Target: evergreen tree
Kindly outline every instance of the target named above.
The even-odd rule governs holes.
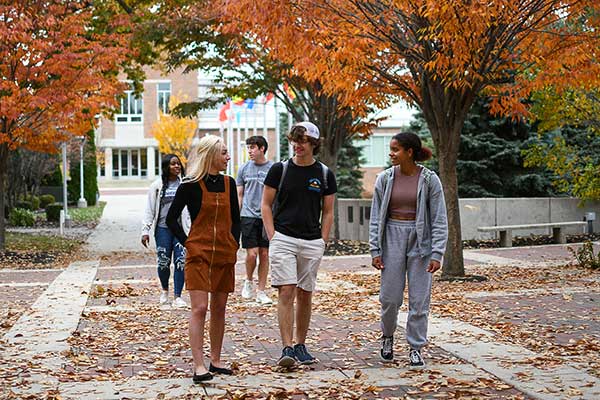
[[[280,159],[285,160],[291,157],[289,153],[289,142],[287,138],[287,134],[289,133],[290,127],[289,118],[288,113],[279,113],[279,124],[280,130],[279,134],[280,138]]]
[[[337,197],[340,198],[361,198],[362,184],[363,173],[360,169],[360,165],[364,163],[365,161],[361,154],[360,148],[355,147],[352,140],[347,139],[340,150],[338,159],[336,180],[338,188]]]
[[[96,204],[96,197],[98,192],[97,173],[96,150],[94,139],[94,133],[93,131],[88,134],[84,147],[84,196],[87,202],[88,206],[92,206]],[[77,146],[77,150],[72,152],[70,156],[70,179],[67,186],[69,202],[76,202],[80,197],[80,159],[79,146]]]
[[[522,151],[529,146],[530,138],[536,134],[534,127],[522,120],[513,121],[509,118],[492,116],[489,112],[489,103],[487,98],[478,98],[467,116],[462,132],[457,165],[459,197],[465,198],[482,197],[541,197],[554,195],[549,172],[543,169],[523,168]],[[418,113],[410,128],[427,142],[430,137],[422,114]],[[430,165],[437,170],[435,158]]]

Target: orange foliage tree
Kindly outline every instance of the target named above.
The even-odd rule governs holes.
[[[373,106],[383,106],[385,95],[374,85],[361,84],[352,76],[357,84],[350,97],[347,92],[325,91],[319,76],[300,76],[294,64],[278,58],[268,42],[257,40],[247,28],[254,17],[260,22],[261,16],[254,16],[239,9],[230,14],[218,4],[205,1],[184,0],[174,3],[166,3],[146,13],[140,4],[130,11],[143,14],[146,22],[138,33],[142,45],[147,45],[149,37],[169,67],[185,66],[188,70],[201,69],[217,72],[219,87],[214,89],[211,98],[192,104],[182,104],[174,111],[186,115],[194,114],[199,109],[214,107],[218,103],[233,97],[254,98],[271,92],[285,107],[295,121],[310,120],[319,127],[323,144],[318,158],[336,172],[339,152],[344,142],[357,138],[366,138],[380,120],[371,116]],[[317,37],[303,35],[301,26],[294,34],[299,48],[318,48],[320,44]],[[336,212],[334,235],[339,236]],[[239,10],[243,15],[235,15]]]
[[[166,2],[148,12],[147,5],[157,3],[147,0],[130,10],[145,15],[145,23],[139,35],[142,44],[147,44],[149,37],[159,50],[157,54],[170,66],[184,66],[188,69],[202,69],[220,72],[218,82],[221,90],[213,93],[215,97],[195,106],[184,105],[175,111],[187,114],[213,105],[231,97],[254,98],[270,92],[283,104],[297,122],[308,118],[319,126],[324,143],[320,159],[336,171],[337,155],[344,141],[355,135],[368,136],[377,121],[368,118],[373,106],[382,106],[382,94],[372,85],[357,85],[352,92],[352,96],[334,91],[325,91],[319,76],[298,75],[295,63],[280,59],[268,41],[256,40],[248,26],[252,24],[259,24],[272,16],[259,16],[245,11],[243,7],[227,8],[217,2],[186,0],[175,2]],[[304,30],[301,28],[292,32],[297,49],[320,47],[318,37],[303,35]],[[285,14],[277,18],[286,18]],[[281,23],[290,22],[283,19]]]
[[[527,115],[528,111],[523,101],[533,92],[551,86],[559,92],[581,81],[591,87],[598,87],[600,74],[598,61],[600,8],[593,0],[505,0],[485,1],[439,0],[398,1],[390,0],[357,0],[281,1],[221,0],[219,9],[239,27],[244,28],[272,50],[272,56],[292,64],[299,75],[309,79],[320,78],[326,92],[343,93],[342,101],[353,104],[353,93],[366,85],[373,85],[383,93],[399,96],[422,110],[436,148],[448,211],[449,239],[442,275],[450,279],[464,276],[456,165],[461,132],[466,115],[478,94],[483,93],[493,97],[492,111],[517,118]],[[318,45],[308,46],[309,41]]]
[[[116,106],[116,97],[123,89],[117,78],[119,67],[129,56],[127,49],[126,21],[113,14],[107,19],[98,14],[100,8],[92,8],[91,3],[71,0],[28,0],[18,1],[0,0],[0,116],[0,212],[4,212],[6,179],[9,168],[7,161],[10,151],[21,147],[39,151],[52,152],[57,151],[57,145],[73,136],[85,135],[93,126],[96,116],[109,106]],[[3,215],[0,219],[0,251],[5,249],[5,222]]]

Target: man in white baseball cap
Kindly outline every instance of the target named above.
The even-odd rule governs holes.
[[[319,139],[320,138],[320,134],[319,130],[317,126],[311,122],[307,121],[303,121],[296,124],[295,123],[295,127],[304,127],[306,130],[305,135],[309,137],[311,137],[315,139]]]
[[[329,168],[314,158],[320,147],[320,135],[318,126],[305,120],[294,125],[287,137],[293,146],[294,156],[287,161],[274,163],[265,179],[262,203],[262,212],[263,224],[270,241],[269,252],[272,286],[277,288],[279,293],[278,308],[278,320],[283,347],[282,354],[277,363],[281,367],[289,368],[297,363],[308,364],[316,362],[316,358],[309,353],[305,344],[310,321],[312,302],[312,294],[315,289],[317,274],[333,222],[333,209],[334,199],[337,188],[334,175]],[[294,314],[294,300],[296,305]]]

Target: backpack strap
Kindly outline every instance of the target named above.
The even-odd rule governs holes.
[[[283,166],[282,173],[278,187],[277,192],[278,193],[281,191],[283,184],[285,176],[286,175],[289,163],[289,159],[287,160],[282,162],[282,168]]]
[[[323,188],[324,188],[323,192],[325,192],[328,188],[328,173],[329,169],[324,163],[318,162],[321,164],[323,176]]]

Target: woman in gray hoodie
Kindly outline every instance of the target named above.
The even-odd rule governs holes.
[[[393,336],[396,329],[398,312],[403,300],[404,289],[408,278],[409,311],[407,320],[406,335],[410,347],[409,358],[411,366],[424,366],[421,348],[427,343],[427,329],[432,278],[432,274],[440,268],[447,241],[447,219],[445,203],[441,182],[435,173],[416,162],[428,160],[432,155],[431,150],[423,146],[419,137],[412,133],[400,133],[391,138],[389,155],[393,166],[378,174],[373,195],[370,220],[370,246],[373,267],[381,271],[381,284],[380,291],[382,335],[380,357],[385,362],[393,362]]]

